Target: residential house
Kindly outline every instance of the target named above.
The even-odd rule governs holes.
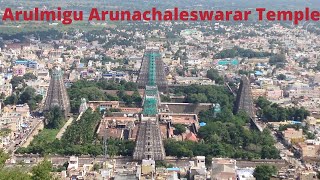
[[[237,179],[236,174],[236,160],[228,158],[213,158],[212,161],[211,180],[235,180]]]

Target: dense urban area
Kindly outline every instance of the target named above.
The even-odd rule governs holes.
[[[252,20],[245,22],[168,22],[80,22],[67,26],[57,22],[0,22],[0,179],[25,180],[78,179],[136,179],[245,180],[294,179],[305,180],[320,178],[320,53],[319,24],[308,22],[295,25],[290,22],[259,22]],[[231,4],[223,1],[172,2],[143,1],[135,2],[122,2],[115,6],[118,1],[100,2],[80,1],[48,2],[33,0],[27,3],[23,1],[0,1],[0,15],[5,7],[16,9],[26,9],[38,6],[43,9],[52,9],[57,6],[87,10],[91,7],[116,8],[120,7],[169,9],[175,6],[187,9],[191,7],[198,9],[206,7],[214,8],[220,2],[222,8],[249,8],[262,5],[262,0],[255,3],[238,0]],[[312,1],[286,4],[287,8],[320,5]],[[274,1],[266,0],[264,6],[277,8],[285,4],[282,0],[273,5]]]

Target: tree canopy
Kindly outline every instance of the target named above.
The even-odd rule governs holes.
[[[52,180],[53,178],[52,174],[51,173],[52,169],[52,165],[50,161],[46,160],[44,160],[37,165],[33,167],[31,172],[32,174],[31,179],[34,180]]]
[[[269,58],[269,64],[272,65],[276,65],[278,67],[284,67],[284,65],[286,62],[286,58],[284,54],[276,54],[272,56]]]
[[[42,95],[36,94],[36,90],[33,88],[29,86],[26,87],[25,87],[21,94],[18,94],[18,92],[9,96],[4,100],[4,104],[6,105],[8,104],[12,105],[19,104],[23,104],[27,103],[31,111],[36,109],[38,105],[37,103],[40,103],[42,100]]]
[[[30,175],[26,172],[24,171],[20,168],[14,167],[16,168],[0,168],[0,180],[32,180]]]
[[[180,135],[186,132],[186,127],[184,125],[180,124],[176,124],[175,126],[174,124],[175,132]]]
[[[233,115],[230,109],[224,108],[221,113],[218,113],[215,117],[213,110],[204,111],[199,113],[199,120],[208,123],[200,128],[197,135],[201,139],[199,142],[183,141],[167,140],[164,142],[167,155],[182,157],[204,156],[211,157],[225,157],[249,159],[259,158],[276,159],[280,158],[279,152],[274,145],[275,142],[268,129],[266,129],[262,132],[250,130],[244,127],[248,122],[248,118],[247,114],[241,111],[237,115]]]
[[[58,129],[62,127],[65,121],[64,115],[64,111],[59,107],[57,106],[52,107],[49,111],[45,113],[45,118],[46,124],[45,122],[45,127],[49,129]]]
[[[279,74],[277,77],[278,80],[285,80],[286,78],[287,77],[283,74]]]
[[[191,103],[218,103],[223,107],[227,108],[232,109],[232,106],[234,98],[231,93],[230,94],[226,87],[220,86],[214,86],[194,85],[189,85],[191,86],[181,87],[177,87],[173,89],[173,93],[177,95],[181,94],[185,96],[184,102]]]
[[[302,121],[307,118],[310,114],[304,107],[296,108],[298,107],[293,107],[285,108],[275,103],[273,103],[269,101],[265,98],[264,97],[260,97],[256,100],[256,104],[259,109],[258,111],[258,115],[263,118],[264,121],[272,122],[276,122],[280,121],[289,120]]]
[[[207,71],[207,78],[211,79],[211,80],[215,81],[216,84],[222,84],[224,83],[224,79],[221,75],[220,77],[218,70],[215,69],[211,69]]]
[[[54,137],[38,137],[42,134],[37,135],[28,147],[24,148],[19,148],[16,153],[31,153],[35,154],[38,153],[42,155],[50,154],[73,155],[85,155],[89,154],[95,156],[99,155],[103,155],[103,146],[102,139],[99,139],[96,135],[96,130],[101,118],[101,114],[97,111],[93,111],[90,107],[82,116],[78,121],[74,121],[67,129],[61,138],[61,140],[55,139],[55,135]],[[134,141],[114,139],[108,139],[108,154],[111,156],[119,155],[128,156],[132,156],[135,144]]]
[[[214,103],[219,103],[221,107],[221,112],[215,112],[213,108],[199,113],[199,121],[208,123],[200,128],[196,136],[201,139],[199,142],[183,141],[177,141],[170,139],[164,142],[167,155],[182,157],[191,157],[201,155],[209,157],[227,157],[248,159],[259,158],[267,158],[276,159],[280,157],[279,152],[274,145],[275,142],[268,129],[266,129],[262,132],[247,129],[245,126],[247,126],[249,122],[248,116],[245,112],[241,111],[235,115],[232,113],[232,109],[234,98],[224,86],[208,86],[192,85],[185,87],[176,87],[173,92],[177,94],[185,95],[185,102],[198,102],[202,98],[197,98],[200,94],[205,100],[199,102]],[[269,106],[270,102],[260,101],[261,106]]]
[[[23,75],[23,78],[26,80],[36,80],[37,78],[37,76],[32,73],[27,73]]]
[[[260,165],[256,167],[253,174],[256,179],[261,180],[268,180],[272,177],[271,176],[276,174],[277,170],[275,166],[265,165]]]
[[[0,169],[3,167],[6,161],[9,157],[9,156],[6,152],[5,153],[3,149],[0,149]]]
[[[271,53],[265,52],[256,52],[250,49],[244,49],[237,46],[236,46],[231,49],[227,49],[223,50],[215,55],[214,57],[217,59],[231,58],[238,57],[245,57],[249,58],[260,57],[267,57],[271,55]]]
[[[68,93],[70,98],[71,112],[78,113],[81,102],[81,98],[84,98],[89,101],[99,101],[108,100],[112,101],[119,100],[124,102],[128,106],[141,105],[142,100],[138,92],[137,85],[132,82],[120,81],[119,83],[111,80],[103,79],[98,80],[100,81],[91,81],[81,80],[76,82],[68,89]],[[112,95],[104,92],[104,90],[118,90],[117,95]],[[124,93],[126,91],[133,91],[135,92],[131,95]]]
[[[33,175],[29,175],[29,173],[23,170],[21,169],[23,168],[13,167],[7,167],[5,168],[1,167],[0,170],[0,179],[3,180],[52,180],[53,178],[52,173],[51,175],[52,168],[52,164],[48,160],[44,160],[32,168],[31,173]],[[2,156],[2,154],[0,151],[0,156]],[[2,161],[0,161],[0,163],[2,163]],[[0,165],[4,166],[2,165],[4,164],[0,164]]]
[[[314,68],[315,71],[320,71],[320,60],[318,60],[317,64]]]

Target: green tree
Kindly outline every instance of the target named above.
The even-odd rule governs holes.
[[[279,74],[277,77],[278,80],[285,80],[286,78],[287,77],[283,74]]]
[[[24,81],[23,77],[14,76],[11,80],[10,82],[12,85],[12,89],[15,90],[18,86],[19,84],[23,84],[24,86]]]
[[[100,81],[97,83],[93,81],[92,81],[81,80],[76,82],[68,89],[68,93],[70,100],[71,112],[76,113],[78,113],[81,102],[81,98],[84,98],[89,101],[101,101],[106,99],[106,96],[103,91],[102,91],[100,86],[107,86],[108,83],[105,81],[100,82]],[[105,83],[107,84],[103,84],[103,83]]]
[[[184,125],[180,124],[176,124],[175,126],[174,124],[175,130],[175,132],[180,135],[186,132],[186,127]]]
[[[36,77],[33,73],[27,73],[23,75],[23,79],[28,80],[36,80],[37,79],[37,75]]]
[[[20,104],[22,104],[27,103],[29,106],[31,110],[32,110],[36,109],[37,105],[37,103],[41,102],[42,98],[42,95],[36,95],[36,90],[34,88],[27,86],[24,90],[20,95],[17,103]]]
[[[284,67],[284,65],[286,62],[286,58],[284,54],[276,54],[272,56],[269,58],[269,64],[272,65],[276,65],[278,67]]]
[[[241,69],[237,72],[241,75],[249,75],[250,73],[250,71],[246,71]]]
[[[0,167],[0,180],[31,180],[31,179],[30,175],[23,171],[19,168],[3,168],[1,169]]]
[[[62,109],[61,111],[61,108],[57,106],[52,107],[49,111],[45,113],[46,128],[52,129],[56,129],[61,128],[62,124],[63,126],[64,118],[64,113]]]
[[[136,105],[140,106],[142,102],[142,99],[138,91],[134,91],[134,92],[131,97],[133,101]]]
[[[137,89],[138,87],[136,83],[134,82],[128,82],[124,83],[124,86],[125,90],[130,91],[138,90]]]
[[[265,165],[260,165],[256,167],[253,174],[256,179],[259,180],[268,180],[272,177],[271,176],[276,174],[277,172],[277,170],[275,166]]]
[[[192,94],[189,96],[187,96],[187,101],[193,103],[204,103],[208,101],[207,96],[203,93],[200,93],[196,94]]]
[[[0,149],[0,169],[3,167],[6,161],[9,157],[9,156],[6,152],[5,153],[3,149]]]
[[[43,100],[43,96],[39,94],[35,96],[34,100],[38,103],[39,103]]]
[[[267,107],[267,106],[271,105],[271,102],[269,101],[264,97],[260,96],[256,101],[257,106],[262,109]]]
[[[97,164],[96,162],[93,166],[93,170],[96,171],[97,171],[101,168],[101,164]]]
[[[161,102],[171,102],[171,99],[169,95],[164,95],[160,94]]]
[[[21,94],[19,99],[19,103],[24,104],[22,103],[26,103],[30,100],[35,96],[35,89],[34,89],[31,87],[27,87]]]
[[[207,71],[207,78],[211,79],[211,80],[215,81],[215,83],[219,84],[223,84],[224,82],[224,81],[223,77],[220,76],[218,70],[214,69],[211,69]]]
[[[201,57],[206,58],[210,55],[209,54],[208,52],[202,52],[200,53]]]
[[[320,60],[318,60],[316,67],[315,66],[314,70],[319,71],[320,71]]]
[[[267,146],[263,146],[261,152],[261,158],[264,159],[278,159],[279,157],[279,153],[278,149],[275,148],[277,147],[271,146],[272,147]]]
[[[258,114],[262,117],[267,121],[276,122],[285,120],[290,119],[298,121],[302,121],[307,118],[310,114],[310,112],[306,110],[306,109],[302,107],[298,108],[297,107],[285,108],[280,106],[279,104],[273,103],[269,101],[263,97],[259,97],[257,101],[256,102],[257,107],[259,107]]]
[[[31,173],[32,171],[32,180],[49,180],[53,179],[53,177],[51,173],[52,169],[52,163],[47,160],[45,160],[41,162],[37,165],[33,167]]]
[[[266,57],[271,55],[270,53],[266,52],[257,52],[250,49],[244,49],[237,46],[233,47],[235,48],[230,49],[226,49],[221,51],[214,55],[216,59],[233,58],[238,56],[239,57],[255,58],[253,57]]]
[[[5,106],[6,105],[10,104],[8,105],[13,105],[17,103],[18,102],[18,98],[17,95],[13,94],[12,95],[7,97],[4,101]]]

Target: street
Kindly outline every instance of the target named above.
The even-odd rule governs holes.
[[[29,119],[30,120],[24,123],[28,126],[22,129],[20,133],[21,134],[16,134],[15,139],[10,142],[9,145],[6,146],[5,149],[7,152],[11,152],[13,154],[17,149],[23,145],[38,125],[43,122],[43,118],[36,117],[32,117]]]

